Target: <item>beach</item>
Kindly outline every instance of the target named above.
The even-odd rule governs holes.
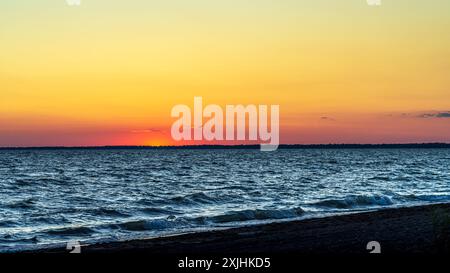
[[[199,254],[276,254],[289,253],[313,255],[338,255],[343,254],[360,255],[370,253],[366,248],[369,241],[376,241],[380,243],[382,254],[441,254],[448,253],[450,249],[450,203],[402,208],[392,208],[369,212],[351,214],[312,219],[265,224],[195,233],[184,234],[150,239],[103,243],[82,246],[82,253],[107,253],[174,254],[192,255]],[[47,249],[34,250],[33,253],[67,253],[66,248],[51,248]]]

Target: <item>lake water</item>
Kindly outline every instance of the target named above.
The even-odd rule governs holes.
[[[44,244],[63,243],[69,240],[92,241],[101,240],[109,241],[160,235],[188,231],[258,223],[267,221],[319,217],[330,214],[371,210],[383,207],[405,206],[450,201],[450,149],[281,149],[275,152],[261,152],[257,150],[228,149],[220,150],[175,150],[125,149],[121,150],[101,149],[79,149],[75,150],[0,150],[0,251],[12,250],[33,247]]]

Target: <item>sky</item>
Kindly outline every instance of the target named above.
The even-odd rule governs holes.
[[[280,105],[280,138],[282,143],[381,143],[450,142],[450,0],[383,0],[381,6],[369,6],[365,0],[127,0],[82,0],[81,6],[70,6],[63,0],[1,0],[0,5],[0,147],[27,146],[166,145],[186,144],[173,141],[170,135],[170,127],[175,120],[169,115],[173,106],[180,104],[193,105],[194,96],[202,96],[204,104],[232,105],[241,104]]]

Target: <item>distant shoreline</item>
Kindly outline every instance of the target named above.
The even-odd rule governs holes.
[[[125,149],[134,150],[191,150],[214,149],[240,149],[259,150],[261,145],[187,145],[185,146],[56,146],[34,147],[0,147],[0,151],[3,150],[121,150]],[[279,149],[423,149],[450,148],[450,143],[406,143],[404,144],[285,144],[279,145]]]

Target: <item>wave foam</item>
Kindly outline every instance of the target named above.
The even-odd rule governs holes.
[[[301,208],[292,208],[294,209],[272,210],[260,210],[262,209],[251,210],[233,211],[226,214],[210,217],[207,219],[215,223],[219,223],[238,222],[256,220],[282,219],[293,218],[301,216],[305,211]]]
[[[332,199],[319,201],[311,204],[314,206],[321,207],[337,208],[340,209],[347,209],[357,207],[377,206],[381,206],[392,205],[393,203],[390,197],[381,195],[353,195],[340,199]]]

